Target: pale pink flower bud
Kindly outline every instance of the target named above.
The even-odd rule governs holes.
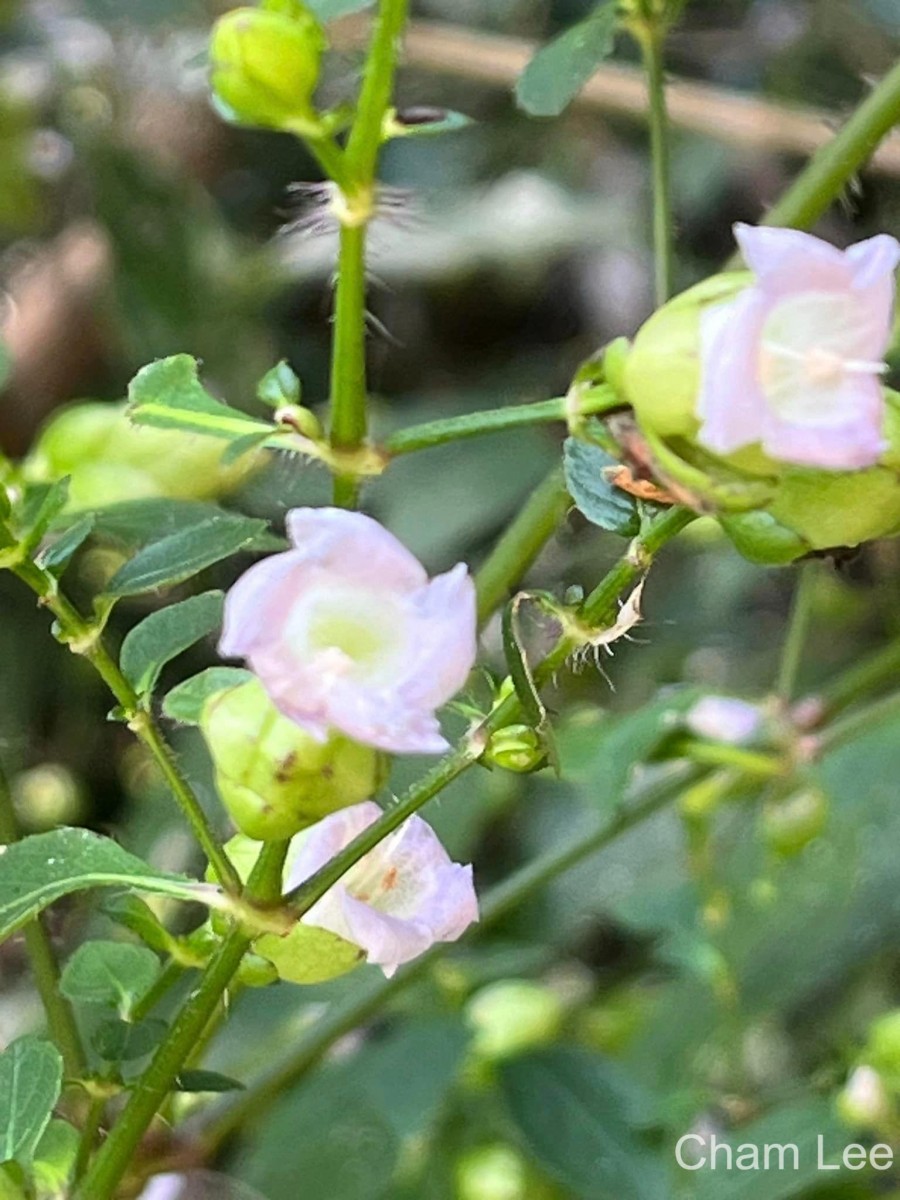
[[[690,731],[696,735],[714,741],[735,745],[740,745],[751,741],[759,732],[762,722],[762,714],[757,707],[745,701],[731,697],[710,695],[702,698],[687,712],[686,723]]]
[[[757,442],[773,460],[846,471],[873,465],[885,449],[882,379],[893,320],[894,274],[900,258],[900,242],[883,234],[841,251],[820,239],[792,230],[738,225],[734,233],[756,281],[730,302],[711,307],[703,314],[701,330],[702,378],[697,410],[702,422],[698,440],[713,452],[726,454]]]
[[[288,513],[287,530],[295,548],[256,563],[237,582],[227,596],[220,650],[224,656],[245,658],[277,707],[287,716],[319,739],[338,729],[355,741],[398,753],[437,753],[448,747],[434,712],[461,689],[474,663],[476,651],[475,588],[464,563],[430,581],[422,564],[392,535],[367,515],[330,508],[301,508]]]
[[[393,975],[398,966],[421,955],[435,942],[455,942],[479,916],[471,866],[453,863],[428,823],[414,815],[369,852],[302,917],[301,922],[330,931],[364,950],[369,962],[380,965],[386,976]],[[304,834],[300,853],[287,865],[286,888],[290,890],[305,881],[383,814],[376,803],[369,801],[339,811],[323,819]]]

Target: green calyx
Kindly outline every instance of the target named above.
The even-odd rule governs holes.
[[[239,123],[298,132],[314,132],[320,124],[311,101],[318,81],[325,39],[321,26],[309,9],[292,1],[262,8],[241,7],[226,14],[214,26],[210,47],[211,83],[215,97],[229,118]]]
[[[206,704],[199,724],[212,756],[219,796],[240,831],[258,841],[286,839],[332,812],[370,797],[378,787],[381,765],[379,753],[336,734],[322,743],[276,710],[259,681],[253,680],[212,696]]]

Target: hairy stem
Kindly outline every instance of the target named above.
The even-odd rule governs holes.
[[[42,917],[37,916],[23,928],[23,938],[33,977],[45,1012],[48,1029],[62,1055],[66,1074],[71,1080],[84,1076],[86,1069],[86,1058],[72,1008],[67,999],[59,992],[59,971],[53,947]],[[0,768],[0,841],[5,845],[18,841],[21,835],[5,773]]]

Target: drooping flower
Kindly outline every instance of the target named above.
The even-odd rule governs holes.
[[[433,943],[455,941],[479,917],[471,866],[453,863],[428,823],[414,815],[368,853],[303,916],[300,922],[330,931],[364,950],[369,962],[380,965],[386,976],[393,975],[398,966],[423,954]],[[287,866],[286,889],[300,885],[382,815],[379,806],[369,800],[326,817],[304,834],[300,852]]]
[[[359,742],[397,753],[437,753],[447,747],[434,712],[461,689],[476,658],[475,589],[464,563],[430,581],[422,565],[398,540],[369,516],[331,508],[302,508],[288,513],[287,526],[294,549],[270,557],[251,567],[228,593],[220,649],[224,656],[245,658],[280,711],[315,736],[323,739],[334,729]]]
[[[703,315],[701,333],[702,376],[697,412],[702,422],[698,440],[715,453],[726,454],[757,442],[772,459],[830,469],[851,470],[873,465],[885,449],[882,377],[892,324],[895,270],[900,260],[900,243],[888,235],[879,235],[842,251],[815,237],[788,229],[758,228],[738,224],[734,232],[756,281],[731,301],[710,307]]]
[[[754,739],[762,724],[762,713],[758,707],[738,698],[714,695],[708,695],[699,700],[686,714],[686,723],[691,732],[698,736],[727,744],[742,745]]]

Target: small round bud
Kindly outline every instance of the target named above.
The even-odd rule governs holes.
[[[260,683],[255,679],[211,697],[205,705],[200,725],[213,759],[217,787],[222,801],[241,833],[262,841],[287,838],[335,810],[356,804],[377,790],[381,759],[377,752],[336,734],[321,742],[276,710]]]
[[[483,758],[484,763],[517,773],[528,773],[538,770],[546,764],[546,754],[541,746],[539,737],[534,729],[524,724],[517,724],[500,729],[491,736]]]
[[[839,1119],[851,1129],[875,1132],[894,1123],[894,1108],[886,1086],[878,1072],[869,1065],[860,1065],[853,1070],[845,1086],[836,1098],[836,1109]]]
[[[534,1194],[529,1185],[529,1170],[524,1160],[510,1145],[496,1144],[471,1150],[458,1161],[456,1169],[456,1194],[459,1200],[529,1200]]]
[[[497,1061],[519,1054],[532,1047],[553,1041],[560,1031],[564,1015],[564,1005],[557,993],[542,983],[526,980],[505,980],[483,987],[469,1001],[464,1012],[467,1022],[474,1030],[473,1050],[477,1057],[491,1061]]]
[[[818,787],[810,786],[784,799],[770,802],[765,805],[762,812],[763,835],[770,848],[781,857],[788,858],[798,854],[822,833],[828,818],[829,801],[827,795]]]
[[[64,825],[78,824],[84,814],[84,798],[83,791],[77,779],[65,766],[53,763],[44,763],[23,772],[16,777],[12,785],[13,798],[17,814],[28,831],[45,831]]]
[[[321,27],[311,13],[303,11],[298,3],[293,14],[242,7],[226,14],[214,26],[210,48],[212,86],[217,98],[237,122],[273,128],[301,130],[303,126],[314,128],[318,122],[312,106],[312,98],[318,79],[324,43]]]

